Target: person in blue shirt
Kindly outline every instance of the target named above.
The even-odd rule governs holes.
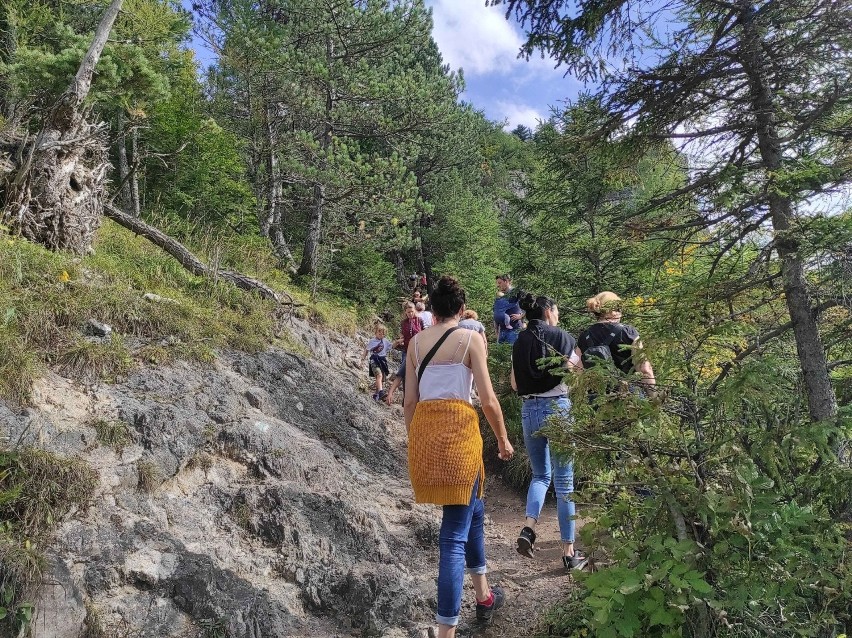
[[[498,293],[493,306],[493,319],[498,338],[498,343],[514,344],[520,332],[523,328],[523,313],[519,304],[517,291],[512,286],[510,274],[502,274],[495,277]]]

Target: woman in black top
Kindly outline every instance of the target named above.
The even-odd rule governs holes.
[[[607,349],[616,368],[628,375],[634,371],[642,375],[641,383],[651,390],[655,385],[655,378],[653,368],[642,352],[642,346],[637,329],[630,325],[621,323],[622,315],[622,300],[615,293],[604,291],[587,300],[586,307],[598,321],[579,335],[576,353],[583,361],[587,361],[587,353],[592,347],[599,351],[602,347]]]
[[[517,552],[532,558],[536,538],[535,527],[543,506],[546,493],[552,478],[557,496],[557,512],[563,551],[563,563],[566,568],[581,569],[586,563],[586,556],[574,548],[576,511],[571,496],[573,492],[573,464],[571,459],[551,455],[548,439],[538,433],[552,415],[556,415],[563,419],[570,419],[570,401],[562,377],[551,373],[552,368],[541,369],[537,362],[544,357],[562,356],[562,367],[574,368],[580,361],[574,337],[557,327],[559,316],[557,304],[551,299],[543,296],[535,298],[529,293],[520,298],[520,305],[529,320],[527,328],[521,332],[513,346],[511,381],[512,386],[523,400],[522,419],[523,432],[533,475],[528,491],[525,524],[517,540]]]

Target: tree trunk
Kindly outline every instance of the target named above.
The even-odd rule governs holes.
[[[88,123],[82,113],[82,105],[90,90],[94,70],[123,1],[113,0],[104,14],[74,79],[48,115],[40,133],[32,140],[26,137],[19,152],[17,165],[13,166],[7,179],[0,222],[6,223],[16,232],[51,249],[66,249],[80,253],[88,251],[103,213],[103,191],[109,163],[103,125]]]
[[[305,239],[302,260],[298,272],[299,275],[315,274],[318,266],[318,252],[322,223],[323,211],[325,196],[325,186],[322,184],[314,184],[314,205],[312,209],[307,234]]]
[[[391,254],[395,269],[396,279],[398,285],[401,291],[407,296],[410,290],[404,264],[402,252],[398,250],[394,250]]]
[[[107,41],[113,25],[123,4],[123,0],[113,0],[104,14],[98,26],[88,50],[83,58],[76,74],[54,111],[52,118],[53,127],[60,130],[66,130],[79,114],[79,110],[91,88],[94,71]]]
[[[138,127],[134,126],[131,130],[131,155],[132,165],[129,183],[130,201],[130,211],[137,218],[141,217],[141,206],[138,175],[141,164],[139,153],[138,134]]]
[[[200,276],[215,277],[229,282],[242,289],[258,293],[263,297],[279,303],[285,303],[292,304],[292,298],[285,294],[286,299],[282,299],[282,295],[257,279],[232,271],[216,269],[205,264],[181,244],[158,229],[147,224],[141,220],[118,209],[110,204],[106,204],[105,209],[106,216],[136,234],[144,237],[162,249],[174,258],[186,269],[193,274]]]
[[[785,300],[793,326],[796,346],[805,385],[811,420],[816,422],[834,419],[837,414],[837,401],[831,382],[824,350],[809,294],[804,264],[799,254],[799,242],[791,231],[794,218],[793,202],[785,195],[769,183],[769,209],[775,235],[775,244],[781,261]],[[753,111],[757,124],[758,143],[762,162],[769,173],[782,168],[782,149],[776,124],[774,95],[764,71],[772,66],[763,52],[761,36],[753,20],[755,9],[750,2],[740,2],[740,15],[744,32],[742,63],[749,80]]]
[[[123,210],[132,210],[132,201],[130,181],[130,165],[128,160],[127,149],[126,122],[123,111],[119,111],[117,119],[117,149],[118,175],[120,186],[120,199]]]
[[[282,183],[276,150],[277,146],[277,138],[274,119],[273,106],[271,102],[267,102],[265,109],[266,159],[267,178],[266,183],[265,201],[266,205],[264,219],[261,227],[263,234],[269,238],[276,256],[284,268],[293,269],[294,260],[283,231],[284,222],[281,209],[281,203],[283,196]]]

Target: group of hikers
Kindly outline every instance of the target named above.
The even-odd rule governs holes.
[[[432,503],[444,507],[439,537],[437,616],[439,638],[453,638],[459,619],[465,570],[471,575],[476,598],[476,619],[487,622],[504,601],[504,590],[488,585],[484,538],[483,482],[485,476],[483,446],[477,413],[472,404],[474,383],[482,410],[497,440],[499,460],[508,461],[515,455],[487,367],[488,346],[485,329],[474,312],[466,308],[466,294],[456,279],[446,275],[437,282],[428,301],[432,311],[424,318],[426,300],[421,292],[405,304],[400,336],[394,343],[387,339],[385,325],[379,324],[363,355],[370,355],[370,372],[376,379],[376,398],[391,402],[396,389],[403,383],[405,423],[408,435],[409,474],[417,503]],[[640,392],[654,392],[654,372],[643,352],[637,329],[622,322],[622,299],[608,290],[588,299],[585,305],[595,321],[576,338],[559,327],[559,307],[553,299],[516,290],[508,273],[496,276],[497,294],[492,312],[498,343],[512,345],[510,384],[522,399],[522,428],[533,476],[527,493],[525,517],[515,544],[520,555],[534,557],[536,528],[551,481],[555,488],[564,568],[583,569],[588,559],[575,545],[576,508],[571,498],[574,488],[572,459],[551,452],[549,439],[539,432],[553,416],[571,420],[571,404],[565,379],[566,373],[579,373],[601,359],[627,374],[635,373],[641,384]],[[402,349],[402,364],[387,395],[381,385],[388,375],[387,354],[393,348]],[[547,356],[562,362],[560,373],[538,363]]]

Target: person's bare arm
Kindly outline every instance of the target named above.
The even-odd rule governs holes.
[[[415,353],[414,338],[409,343],[408,352],[406,358],[406,366],[404,404],[404,415],[406,430],[408,432],[415,412],[416,404],[419,400],[419,382],[415,370]]]
[[[565,367],[575,373],[583,372],[584,367],[582,363],[582,353],[579,347],[575,347],[574,351],[572,353],[568,358],[566,362]]]
[[[514,455],[514,449],[509,441],[501,408],[493,388],[487,367],[487,359],[484,346],[479,340],[475,339],[471,341],[469,353],[471,369],[478,391],[483,412],[497,439],[499,451],[498,457],[503,460],[508,460]]]
[[[633,345],[633,358],[636,370],[641,374],[642,378],[641,383],[652,388],[656,386],[655,375],[651,364],[645,355],[641,341],[636,340]]]
[[[515,375],[513,367],[510,371],[510,375],[509,379],[511,388],[515,391],[517,392],[517,385]]]

